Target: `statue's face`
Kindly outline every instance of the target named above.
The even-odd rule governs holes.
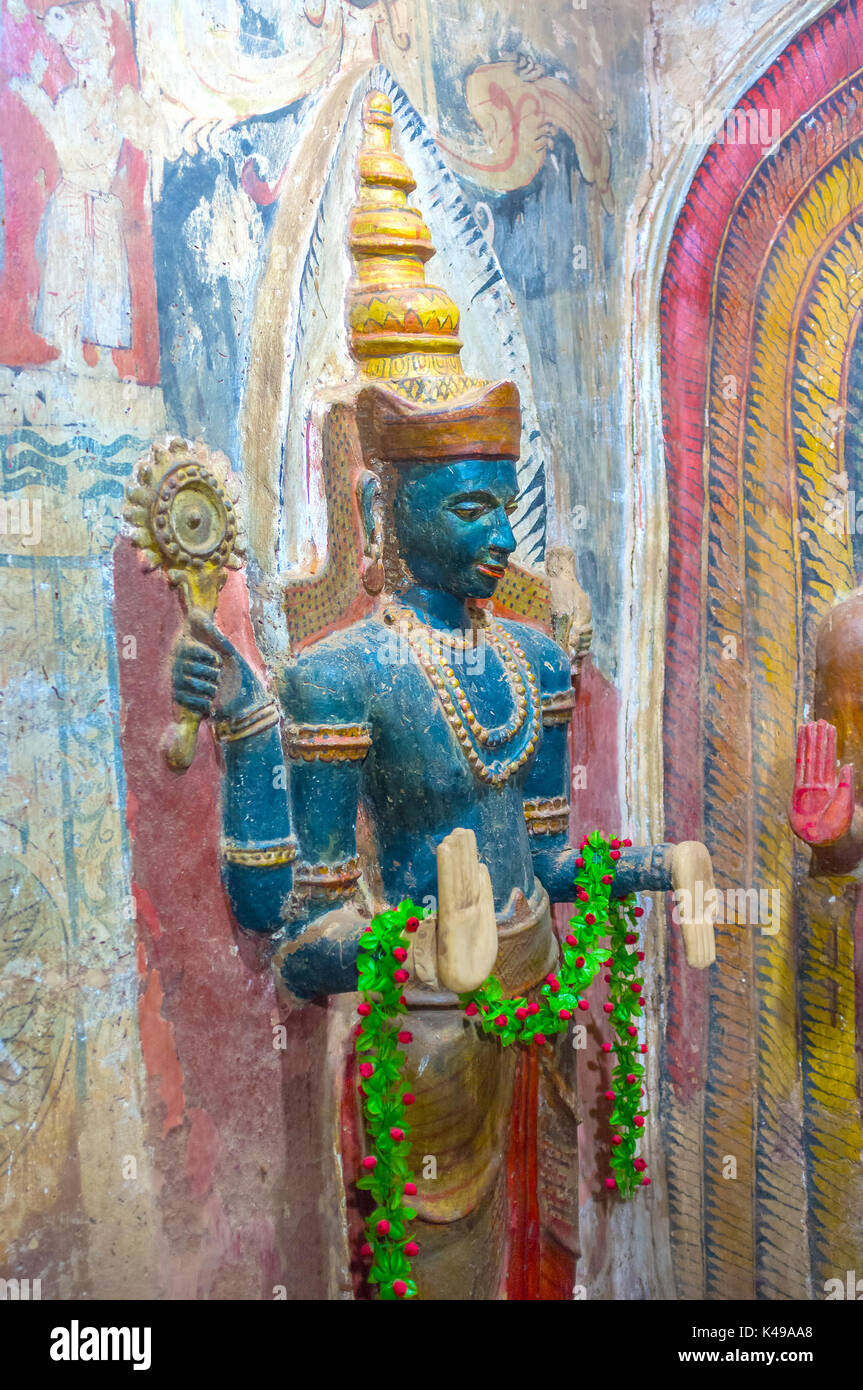
[[[516,469],[514,460],[465,459],[448,464],[419,464],[402,469],[395,500],[395,524],[400,554],[418,582],[450,593],[461,599],[491,597],[517,544],[508,519],[516,504],[517,492]]]

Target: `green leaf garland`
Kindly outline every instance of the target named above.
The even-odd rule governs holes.
[[[638,945],[636,921],[643,913],[633,897],[611,899],[615,863],[628,840],[605,840],[597,831],[584,839],[576,863],[576,909],[562,947],[560,967],[540,986],[538,999],[504,999],[500,983],[491,975],[478,990],[458,996],[466,1015],[505,1046],[517,1042],[540,1047],[589,1007],[582,994],[605,965],[610,997],[603,1007],[614,1027],[615,1043],[603,1043],[603,1051],[616,1053],[611,1088],[604,1095],[612,1104],[611,1175],[605,1185],[628,1199],[639,1185],[650,1184],[637,1148],[647,1109],[642,1105],[645,1044],[639,1044],[637,1022],[643,1011],[642,951],[629,949]],[[402,989],[408,979],[406,935],[416,930],[424,912],[407,899],[395,909],[376,915],[361,937],[358,965],[361,1020],[355,1039],[368,1149],[357,1186],[372,1193],[373,1209],[365,1224],[366,1240],[361,1253],[371,1261],[368,1277],[385,1300],[416,1297],[410,1261],[419,1252],[409,1227],[416,1214],[409,1201],[418,1190],[407,1161],[411,1131],[407,1115],[415,1097],[403,1087],[404,1047],[413,1039],[402,1018],[408,1012]]]

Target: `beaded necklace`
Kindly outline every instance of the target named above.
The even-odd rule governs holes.
[[[403,622],[408,643],[417,662],[429,681],[474,774],[480,779],[497,788],[503,785],[528,759],[536,749],[540,726],[541,710],[535,675],[518,641],[498,623],[485,617],[481,630],[501,660],[513,706],[513,714],[501,725],[488,727],[478,719],[463,688],[450,665],[436,659],[433,648],[442,640],[454,648],[464,650],[469,642],[448,632],[443,639],[436,639],[431,625],[422,622],[410,608],[389,604],[382,615],[389,626]],[[498,750],[513,742],[528,724],[526,743],[518,755],[507,760],[499,758],[488,764],[481,755],[482,750]]]

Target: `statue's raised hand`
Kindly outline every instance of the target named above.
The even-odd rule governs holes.
[[[705,845],[695,841],[684,841],[673,846],[671,865],[672,886],[674,893],[676,919],[681,927],[687,964],[692,968],[703,969],[712,964],[716,958],[714,927],[718,911],[718,901],[710,855]]]
[[[177,704],[201,717],[234,718],[252,708],[266,696],[262,683],[233,645],[217,628],[211,618],[200,610],[193,608],[189,612],[174,651],[173,666],[173,694]],[[180,725],[171,737],[167,760],[177,769],[187,766],[182,730],[185,726]]]
[[[487,867],[479,861],[474,831],[458,828],[445,837],[437,849],[438,893],[437,929],[437,975],[444,987],[458,994],[478,989],[492,971],[498,953],[498,933],[492,887]]]
[[[836,728],[824,720],[802,725],[798,734],[795,778],[788,819],[796,836],[813,846],[829,845],[843,837],[851,828],[855,805],[853,764],[845,765],[836,773]]]

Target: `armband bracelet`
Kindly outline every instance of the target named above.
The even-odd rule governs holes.
[[[569,825],[570,806],[565,796],[557,796],[549,798],[533,798],[524,800],[523,808],[528,834],[534,836],[556,835],[567,832]]]
[[[297,851],[296,844],[291,841],[242,845],[229,841],[222,841],[222,858],[225,863],[249,867],[275,867],[289,864],[295,860]]]
[[[371,744],[371,731],[369,726],[364,724],[346,725],[316,725],[291,723],[286,727],[286,744],[289,757],[294,760],[353,761],[364,759]]]
[[[542,697],[541,704],[543,726],[547,727],[566,724],[571,720],[575,703],[575,692],[571,687],[563,691],[549,694]]]
[[[214,734],[221,742],[227,742],[244,739],[269,729],[278,724],[280,716],[276,703],[271,699],[241,715],[216,722],[214,726]]]
[[[334,864],[319,863],[314,865],[304,862],[298,863],[294,874],[294,892],[329,897],[337,897],[352,889],[361,876],[359,857],[354,857]]]

